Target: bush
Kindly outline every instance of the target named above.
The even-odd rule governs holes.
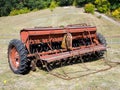
[[[108,0],[110,3],[111,4],[110,7],[111,10],[114,10],[120,7],[120,0]]]
[[[112,12],[112,16],[116,18],[119,18],[120,20],[120,8],[117,9]]]
[[[109,11],[110,7],[110,2],[109,4],[108,0],[95,0],[95,3],[98,11],[102,13],[107,13],[105,12]]]
[[[12,9],[13,8],[10,0],[0,0],[0,16],[5,16],[9,15],[9,14]]]
[[[36,8],[31,11],[34,12],[35,12],[39,10],[39,9]]]
[[[73,6],[77,6],[77,4],[76,0],[73,1]]]
[[[51,4],[51,0],[46,0],[42,3],[44,4],[44,8],[49,8],[50,4]]]
[[[40,9],[46,8],[45,7],[45,1],[43,0],[24,0],[24,6],[30,9],[30,10],[37,9],[35,8]]]
[[[102,5],[102,7],[100,6],[101,7],[97,7],[97,10],[102,13],[105,13],[110,10],[109,9],[107,6],[108,5]]]
[[[22,14],[30,12],[31,11],[27,8],[22,8],[24,9],[16,10],[16,9],[11,11],[9,15],[12,16],[20,14]]]
[[[49,8],[50,8],[50,9],[52,12],[54,8],[55,9],[57,5],[57,3],[53,0],[52,1]]]
[[[61,6],[68,6],[73,4],[73,0],[56,0],[57,3],[58,1],[58,5]]]
[[[88,3],[94,3],[95,0],[76,0],[77,6],[81,7]]]
[[[91,3],[87,4],[86,4],[84,8],[84,9],[86,13],[90,13],[94,14],[95,6]]]

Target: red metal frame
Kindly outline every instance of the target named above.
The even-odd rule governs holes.
[[[18,69],[18,68],[20,64],[20,58],[18,53],[15,47],[12,47],[10,50],[10,55],[9,53],[10,61],[11,65],[12,63],[12,68],[17,69]]]
[[[42,42],[43,43],[51,42],[55,42],[62,41],[63,39],[64,34],[69,33],[73,34],[72,35],[72,39],[85,38],[90,38],[92,44],[88,46],[82,46],[74,48],[73,46],[72,51],[67,51],[66,49],[58,50],[50,50],[46,52],[37,53],[37,54],[39,57],[39,59],[45,60],[49,62],[53,61],[57,59],[60,59],[68,57],[75,55],[83,54],[87,53],[92,52],[103,50],[104,50],[107,48],[102,45],[101,46],[97,38],[96,31],[96,27],[94,26],[86,26],[72,25],[68,25],[68,26],[63,28],[63,27],[54,28],[50,27],[46,28],[43,27],[39,28],[30,28],[21,30],[20,34],[21,38],[21,40],[25,45],[27,49],[29,52],[28,57],[33,56],[37,55],[36,54],[36,53],[31,54],[30,51],[30,44],[38,44]],[[61,58],[53,58],[54,56],[59,57]],[[64,54],[65,56],[62,55]],[[53,59],[50,59],[51,58]]]

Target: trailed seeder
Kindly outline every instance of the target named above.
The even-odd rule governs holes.
[[[29,28],[21,30],[20,33],[21,40],[14,39],[10,41],[8,48],[8,59],[10,67],[13,72],[17,74],[26,74],[29,70],[30,72],[30,67],[32,67],[36,65],[37,61],[41,61],[39,62],[43,67],[45,63],[49,63],[53,62],[58,61],[76,56],[80,56],[89,54],[97,54],[100,58],[104,53],[104,52],[106,49],[106,41],[104,37],[99,33],[96,32],[96,29],[97,30],[95,26],[89,26],[85,24],[76,24],[74,25],[69,25],[65,27],[41,27]]]

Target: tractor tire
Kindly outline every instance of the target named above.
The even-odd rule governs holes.
[[[107,45],[105,38],[101,33],[97,33],[97,36],[98,40],[100,43],[101,44],[106,47]],[[102,57],[103,56],[105,51],[98,51],[97,54],[98,57]]]
[[[12,71],[16,74],[23,74],[23,75],[28,73],[30,70],[30,62],[27,58],[27,51],[24,45],[20,40],[14,39],[10,41],[8,48],[8,59],[9,65]]]
[[[105,46],[106,48],[107,44],[105,38],[101,33],[97,33],[98,40],[100,43],[101,44]]]

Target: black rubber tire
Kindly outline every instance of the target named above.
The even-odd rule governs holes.
[[[100,42],[100,44],[104,45],[106,48],[107,45],[105,37],[100,33],[97,33],[97,37],[99,42]],[[102,57],[103,56],[105,51],[98,51],[97,54],[97,56]]]
[[[16,74],[23,74],[23,75],[28,73],[30,70],[30,62],[27,58],[27,51],[24,45],[20,40],[14,39],[10,41],[8,48],[8,58],[9,65],[12,71]],[[19,63],[19,67],[16,69],[14,69],[10,61],[10,55],[9,54],[12,52],[10,52],[13,47],[15,47],[19,55],[20,59]]]
[[[105,37],[100,33],[97,33],[97,36],[100,43],[106,47],[107,45]]]

